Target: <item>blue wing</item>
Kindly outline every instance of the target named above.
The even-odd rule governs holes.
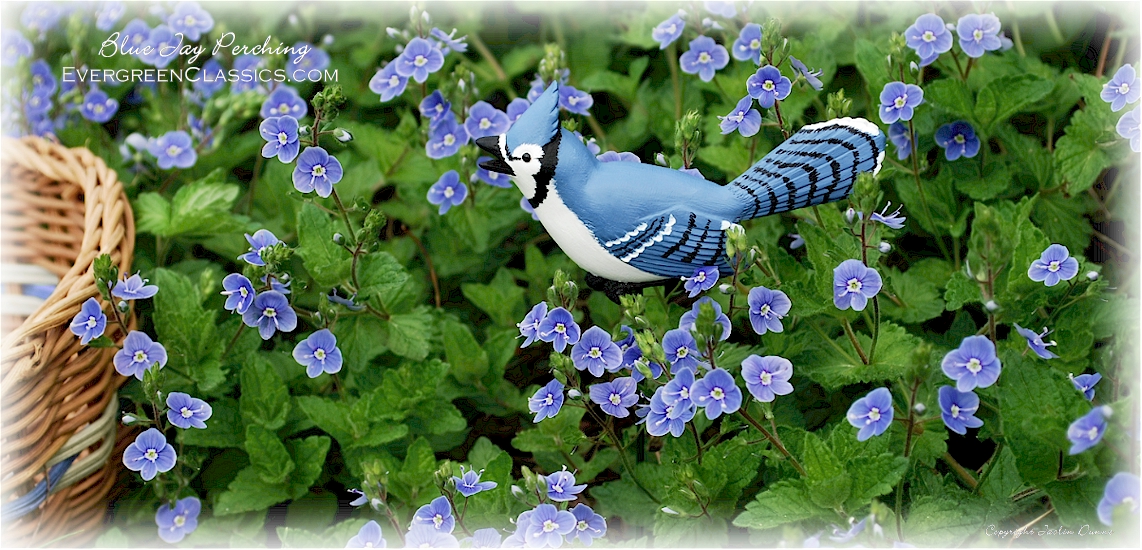
[[[717,220],[693,212],[675,211],[643,220],[629,231],[608,240],[599,239],[605,249],[615,257],[628,264],[643,271],[665,277],[691,276],[696,268],[704,266],[717,266],[724,276],[732,272],[724,257],[725,230],[729,225],[729,221]]]
[[[778,146],[730,184],[743,206],[735,221],[739,221],[842,199],[850,194],[858,174],[865,171],[879,172],[885,149],[885,137],[876,125],[862,119],[843,118],[806,126]]]

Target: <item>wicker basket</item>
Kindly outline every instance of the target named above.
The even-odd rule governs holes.
[[[0,260],[5,266],[2,329],[5,333],[0,350],[0,454],[0,504],[4,505],[2,542],[19,546],[63,545],[76,546],[89,543],[99,534],[107,509],[106,496],[122,468],[117,441],[119,408],[116,393],[125,378],[116,374],[112,362],[115,348],[87,348],[68,328],[84,301],[97,295],[92,260],[106,252],[123,273],[130,272],[135,236],[133,214],[116,174],[86,148],[71,149],[31,136],[18,140],[4,139],[0,161],[3,207]],[[28,272],[54,275],[60,281],[42,304],[24,318],[12,309],[21,304],[19,274]],[[105,304],[109,320],[105,335],[120,343],[125,336],[113,321],[110,306]],[[133,313],[126,322],[133,327]]]

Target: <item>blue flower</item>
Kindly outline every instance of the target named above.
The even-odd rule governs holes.
[[[1097,373],[1092,374],[1084,374],[1077,376],[1071,376],[1072,383],[1077,390],[1081,392],[1088,401],[1093,401],[1095,393],[1094,387],[1101,379],[1101,375]]]
[[[1107,427],[1106,419],[1110,414],[1111,409],[1106,406],[1094,408],[1086,414],[1073,422],[1068,428],[1067,435],[1072,444],[1068,452],[1072,455],[1078,454],[1094,446],[1102,439]]]
[[[562,84],[559,89],[559,99],[558,103],[560,107],[572,113],[586,116],[590,115],[589,110],[593,105],[593,98],[589,93],[577,89],[569,85]]]
[[[426,153],[429,158],[436,159],[446,158],[455,154],[459,151],[460,147],[468,143],[470,137],[464,127],[458,123],[454,115],[450,111],[430,129],[429,138],[426,144]]]
[[[360,528],[357,534],[347,542],[346,548],[387,548],[387,543],[383,537],[381,528],[376,521],[371,520]]]
[[[30,67],[33,92],[51,95],[57,90],[57,82],[53,74],[51,68],[46,61],[40,59],[33,62]]]
[[[983,421],[973,416],[979,407],[980,400],[974,392],[962,392],[951,386],[941,386],[938,391],[938,400],[941,412],[941,416],[946,426],[952,431],[961,435],[966,434],[966,428],[977,428],[983,425]]]
[[[174,32],[181,33],[192,42],[199,39],[203,34],[209,32],[214,26],[214,18],[196,2],[180,2],[175,7],[173,12],[167,17],[167,23]]]
[[[914,108],[923,102],[923,90],[918,86],[896,81],[885,85],[879,97],[880,101],[879,112],[881,120],[886,124],[890,124],[899,120],[908,121],[912,119],[914,112]]]
[[[282,163],[290,163],[297,157],[300,147],[298,132],[299,127],[297,119],[288,115],[278,117],[265,118],[259,125],[259,132],[266,142],[261,151],[263,158],[270,158],[277,157]]]
[[[878,436],[884,433],[892,423],[894,413],[891,394],[888,389],[882,387],[872,391],[864,397],[857,400],[851,405],[847,413],[847,419],[850,424],[859,429],[857,437],[858,441],[864,441],[873,436]]]
[[[619,347],[621,351],[625,353],[635,342],[635,338],[633,330],[628,325],[621,325],[620,332],[626,335],[619,341],[615,342]]]
[[[1111,103],[1112,111],[1117,112],[1124,108],[1127,104],[1136,102],[1142,95],[1142,80],[1137,77],[1135,69],[1128,63],[1119,68],[1112,79],[1103,87],[1100,96],[1106,103]]]
[[[430,126],[434,125],[442,119],[446,113],[451,112],[451,103],[445,99],[439,90],[435,90],[433,93],[425,97],[419,105],[419,112],[426,118],[430,119]],[[480,103],[487,104],[481,101]]]
[[[586,488],[587,484],[575,485],[575,479],[574,475],[566,470],[566,465],[563,469],[546,476],[542,476],[541,482],[546,483],[547,497],[553,501],[560,502],[572,501],[576,499],[576,495],[580,493]]]
[[[530,203],[526,197],[521,197],[520,202],[520,208],[524,211],[528,213],[534,221],[539,221],[538,217]]]
[[[484,182],[495,187],[506,188],[510,188],[512,184],[509,176],[498,172],[490,172],[481,166],[485,162],[493,159],[489,156],[482,156],[477,159],[477,169],[475,172],[473,182],[477,180]]]
[[[158,167],[165,170],[173,167],[182,168],[190,168],[196,163],[197,157],[191,138],[187,132],[179,130],[165,133],[149,144],[149,152],[157,158]]]
[[[527,547],[527,542],[524,537],[524,533],[527,527],[530,523],[530,518],[534,510],[526,510],[517,517],[514,522],[517,527],[515,531],[508,538],[504,539],[500,547],[503,548],[523,548]]]
[[[1028,347],[1040,357],[1044,359],[1050,359],[1059,357],[1055,354],[1046,348],[1057,345],[1056,341],[1046,342],[1042,338],[1050,333],[1045,326],[1043,332],[1038,334],[1032,330],[1021,327],[1016,323],[1013,325],[1017,332],[1027,340]]]
[[[978,153],[981,143],[970,124],[963,121],[957,121],[952,123],[946,124],[937,129],[934,139],[937,145],[945,149],[945,156],[948,161],[953,161],[961,157],[972,158]]]
[[[509,103],[506,109],[506,113],[509,119],[509,122],[514,123],[527,109],[530,105],[530,102],[525,98],[516,98]]]
[[[882,286],[882,278],[875,269],[866,267],[860,260],[850,259],[841,263],[834,270],[834,303],[837,308],[842,310],[851,308],[856,311],[863,311],[869,299],[877,295]]]
[[[602,377],[604,370],[614,372],[621,368],[622,362],[622,354],[617,344],[611,341],[609,333],[597,326],[593,326],[584,332],[579,342],[575,344],[570,353],[576,370],[588,370],[593,376]]]
[[[120,33],[120,41],[126,41],[128,47],[136,51],[141,50],[142,46],[148,41],[152,30],[143,20],[136,18],[128,22],[124,27]],[[136,54],[137,58],[142,59],[142,55]]]
[[[453,206],[457,206],[463,203],[467,196],[468,192],[466,185],[459,181],[459,174],[454,170],[449,170],[430,188],[427,194],[427,199],[431,204],[439,205],[438,215],[443,215]]]
[[[601,515],[594,512],[591,508],[584,504],[580,503],[570,510],[577,521],[573,536],[578,538],[581,543],[585,546],[591,546],[594,539],[599,538],[605,535],[607,528],[606,520]]]
[[[724,341],[730,336],[731,330],[731,323],[727,315],[722,312],[721,305],[708,296],[706,296],[696,301],[692,306],[691,310],[683,314],[680,319],[678,328],[693,332],[694,331],[701,305],[705,303],[709,303],[713,309],[715,314],[715,322],[721,325],[723,330],[719,340]]]
[[[160,369],[167,363],[168,357],[165,347],[161,344],[153,341],[147,334],[139,331],[131,331],[124,340],[122,348],[114,354],[113,361],[116,371],[123,376],[134,376],[141,381],[146,370],[157,364]]]
[[[443,54],[437,46],[428,40],[416,37],[409,42],[397,59],[393,61],[397,74],[406,78],[411,77],[419,83],[425,82],[429,75],[438,71],[442,67],[444,59]]]
[[[960,47],[970,58],[979,58],[987,51],[999,50],[1003,44],[997,36],[1001,25],[999,19],[993,14],[969,14],[960,18],[957,24],[956,29],[960,39]]]
[[[94,298],[88,298],[82,305],[80,310],[73,319],[69,327],[72,332],[81,338],[81,344],[86,345],[93,339],[102,336],[105,330],[107,320],[105,315],[98,300]]]
[[[265,262],[261,255],[262,252],[276,245],[281,242],[273,233],[265,229],[260,229],[252,235],[246,234],[245,237],[250,246],[250,251],[238,257],[237,259],[244,260],[251,265],[260,266],[266,266]]]
[[[681,36],[685,26],[685,22],[676,14],[656,26],[652,31],[652,38],[660,43],[660,49],[665,49],[668,45],[676,40]]]
[[[441,496],[432,500],[429,504],[421,506],[414,515],[412,522],[412,526],[428,526],[436,530],[446,533],[450,533],[454,530],[455,520],[452,514],[452,510],[451,505],[446,497]]]
[[[195,398],[185,393],[179,392],[169,392],[165,401],[168,408],[167,417],[169,422],[173,425],[183,429],[195,428],[203,429],[207,427],[205,423],[212,415],[212,407],[202,399]]]
[[[637,384],[632,377],[619,377],[611,381],[593,385],[589,390],[590,400],[599,405],[604,412],[618,418],[624,418],[630,415],[628,408],[636,404],[638,400],[636,393]]]
[[[454,38],[458,30],[454,28],[451,33],[445,34],[441,29],[433,27],[430,32],[431,36],[439,40],[442,48],[442,52],[445,56],[451,51],[462,53],[467,51],[466,36]]]
[[[34,50],[33,45],[20,33],[13,29],[5,29],[2,40],[0,40],[0,63],[4,66],[14,66],[18,63],[20,59],[31,56]]]
[[[683,415],[687,410],[691,410],[696,406],[694,402],[693,389],[695,378],[694,371],[683,369],[663,387],[661,399],[664,403],[673,407],[668,413],[667,417],[676,418]]]
[[[540,325],[547,315],[548,307],[547,303],[541,301],[533,306],[521,322],[516,325],[520,332],[520,337],[526,338],[524,342],[520,347],[527,347],[536,340],[540,339]]]
[[[734,3],[733,1],[721,1],[705,0],[703,3],[706,10],[710,13],[727,18],[733,18],[736,14]]]
[[[191,496],[176,501],[174,507],[161,504],[155,515],[155,521],[158,527],[158,533],[161,539],[168,543],[176,543],[180,541],[188,534],[196,530],[197,526],[197,520],[201,510],[201,501],[196,497]]]
[[[898,159],[903,160],[907,159],[911,153],[912,142],[908,127],[897,120],[888,128],[888,138],[896,147]]]
[[[501,536],[498,530],[494,528],[485,528],[474,531],[471,543],[472,548],[499,548],[501,544]]]
[[[109,31],[120,18],[125,14],[126,8],[125,4],[120,1],[108,1],[102,3],[101,7],[96,13],[96,26],[100,31]]]
[[[914,23],[904,32],[907,45],[914,50],[921,59],[921,66],[926,66],[935,60],[937,56],[950,50],[953,43],[953,37],[946,27],[944,21],[937,14],[929,13],[918,17]]]
[[[159,290],[158,286],[145,284],[150,280],[142,279],[139,272],[129,277],[116,283],[110,292],[112,296],[126,300],[146,299],[154,296]]]
[[[638,344],[633,344],[624,351],[623,360],[623,368],[629,368],[632,372],[632,378],[637,382],[643,381],[644,377],[641,372],[637,369],[636,363],[641,362],[646,363],[651,372],[653,378],[657,379],[663,372],[662,366],[656,363],[649,363],[643,360],[643,354]]]
[[[986,336],[974,335],[963,339],[960,346],[946,354],[941,363],[941,367],[946,376],[957,382],[957,389],[963,393],[978,388],[984,388],[992,385],[997,380],[1002,368],[1001,363],[996,354],[995,346]]]
[[[681,279],[685,281],[684,288],[690,293],[688,297],[692,298],[696,296],[700,293],[711,288],[716,284],[719,277],[718,267],[714,266],[704,266],[696,269],[691,277],[682,277]]]
[[[748,23],[743,28],[738,38],[734,41],[732,49],[732,54],[735,59],[743,61],[747,60],[751,60],[756,64],[760,65],[761,52],[762,32],[760,25],[755,23]]]
[[[752,108],[753,97],[747,96],[739,101],[737,105],[730,113],[723,117],[719,116],[720,121],[720,127],[722,134],[729,134],[736,130],[744,137],[750,137],[756,134],[760,130],[761,120],[761,116],[758,110]]]
[[[1097,507],[1097,511],[1100,521],[1107,526],[1112,525],[1114,509],[1121,505],[1126,505],[1130,513],[1138,513],[1140,498],[1140,481],[1139,477],[1128,472],[1119,472],[1108,481],[1104,490],[1104,494]]]
[[[696,38],[690,42],[690,49],[682,54],[680,58],[680,66],[683,72],[689,74],[698,74],[701,80],[708,82],[712,80],[716,71],[726,66],[730,58],[725,47],[716,43],[712,38],[703,35]]]
[[[496,109],[488,103],[483,101],[479,101],[470,108],[468,117],[463,126],[471,139],[475,139],[488,136],[497,136],[507,131],[511,123],[505,113]]]
[[[300,364],[306,367],[306,373],[309,378],[316,378],[324,372],[331,374],[340,372],[343,360],[341,351],[338,347],[335,335],[327,329],[321,329],[312,334],[304,340],[298,342],[293,351],[293,358]]]
[[[644,418],[639,421],[645,423],[648,434],[654,436],[663,436],[668,433],[675,437],[680,437],[684,431],[687,422],[693,419],[696,409],[692,403],[687,406],[666,404],[663,397],[664,391],[661,386],[651,398],[649,406],[641,409],[635,413]],[[676,407],[682,411],[680,413],[675,411]]]
[[[635,154],[631,152],[623,152],[607,151],[595,157],[601,162],[630,162],[641,163],[641,159]]]
[[[741,373],[748,390],[759,402],[772,402],[777,396],[790,394],[794,388],[789,382],[793,372],[793,365],[789,360],[779,356],[765,356],[751,355],[742,362]]]
[[[1057,285],[1061,280],[1070,280],[1076,276],[1079,268],[1078,261],[1069,255],[1069,250],[1065,246],[1058,244],[1051,244],[1041,255],[1039,259],[1032,262],[1028,270],[1028,275],[1031,280],[1037,282],[1043,282],[1048,287]]]
[[[368,85],[370,90],[375,93],[380,95],[380,102],[386,102],[403,93],[408,83],[408,78],[400,75],[396,71],[396,63],[390,63],[378,71],[370,80]]]
[[[1142,106],[1136,106],[1134,109],[1124,113],[1116,125],[1116,131],[1122,138],[1130,140],[1130,147],[1134,153],[1142,152],[1142,131],[1140,131],[1140,122],[1142,122]]]
[[[784,100],[791,91],[792,85],[790,79],[782,75],[778,69],[770,64],[760,68],[747,79],[747,91],[750,97],[758,100],[760,106],[764,108],[771,108],[777,100]]]
[[[222,89],[227,84],[224,67],[216,59],[212,58],[205,62],[199,74],[198,79],[193,82],[194,89],[200,92],[205,98],[209,98]]]
[[[491,490],[496,488],[498,484],[493,481],[480,481],[483,470],[478,472],[473,469],[469,469],[466,473],[463,466],[461,466],[461,477],[452,476],[452,479],[457,490],[466,497],[470,497],[481,492]]]
[[[260,336],[264,340],[271,338],[276,331],[291,332],[297,327],[297,317],[286,297],[277,291],[270,290],[257,295],[252,305],[243,315],[243,322],[250,327],[258,327]]]
[[[421,525],[413,525],[405,536],[405,548],[456,548],[460,545],[458,541],[451,533],[442,531],[429,526]]]
[[[283,275],[284,279],[280,279],[277,277],[272,277],[268,274],[261,277],[261,283],[264,285],[269,284],[271,289],[285,295],[291,294],[290,287],[292,283],[288,278],[288,274]]]
[[[53,3],[47,2],[31,2],[26,6],[21,15],[21,23],[27,28],[42,34],[56,26],[63,13],[61,9]]]
[[[880,213],[873,213],[870,217],[871,221],[881,223],[893,229],[902,229],[905,221],[906,221],[906,217],[899,215],[902,204],[891,214],[885,215],[885,213],[892,203],[889,201]]]
[[[312,71],[321,71],[329,67],[330,63],[330,58],[329,54],[320,48],[307,42],[300,41],[293,45],[294,51],[300,51],[304,48],[308,49],[307,53],[303,56],[292,56],[287,59],[286,70],[291,79],[300,81],[305,79],[305,75]],[[302,74],[296,74],[299,70]]]
[[[175,33],[166,25],[160,24],[150,31],[147,38],[140,48],[139,59],[146,64],[160,68],[164,68],[171,63],[176,56],[178,47],[181,37],[176,37]]]
[[[233,70],[240,75],[251,75],[249,78],[243,77],[231,83],[231,91],[235,94],[253,90],[263,93],[265,91],[261,83],[256,80],[252,77],[252,72],[263,64],[263,59],[259,56],[248,54],[244,54],[235,58],[233,64]]]
[[[292,177],[295,188],[304,194],[315,190],[317,195],[323,198],[330,196],[333,190],[333,185],[341,181],[344,172],[341,163],[334,157],[328,154],[326,150],[320,147],[307,147],[298,157]]]
[[[307,103],[294,88],[287,85],[280,85],[269,94],[261,107],[260,114],[262,118],[278,117],[289,115],[296,119],[304,118],[308,113]]]
[[[791,302],[784,292],[777,290],[771,290],[763,286],[752,288],[748,293],[749,318],[754,331],[759,335],[763,335],[769,332],[783,332],[783,325],[781,321],[789,312],[791,308]]]
[[[708,373],[701,379],[696,381],[691,389],[694,402],[698,407],[704,407],[707,418],[711,420],[718,418],[723,412],[729,414],[738,410],[742,402],[742,393],[735,383],[734,378],[729,372],[721,368],[716,368]]]
[[[540,324],[539,329],[540,339],[546,342],[552,342],[554,348],[557,352],[562,353],[567,344],[576,344],[580,339],[580,328],[575,322],[570,312],[561,306],[550,311]]]
[[[564,400],[564,396],[563,392],[564,386],[559,380],[554,379],[545,386],[539,389],[528,401],[529,410],[537,415],[534,420],[536,424],[545,418],[550,418],[557,415],[563,404]]]
[[[138,436],[126,449],[123,456],[123,463],[130,470],[140,472],[144,481],[149,481],[161,472],[166,472],[172,469],[176,463],[177,455],[175,450],[167,441],[162,432],[154,428],[150,428]]]
[[[695,339],[689,330],[679,329],[673,329],[665,333],[662,340],[662,344],[666,357],[671,365],[671,373],[673,374],[683,369],[696,370],[699,364],[699,353]]]
[[[815,90],[819,91],[823,89],[823,84],[818,77],[823,74],[823,70],[819,69],[815,71],[811,71],[806,67],[804,63],[792,56],[790,56],[790,63],[794,70],[795,74],[803,76],[808,84]]]
[[[30,93],[25,92],[24,109],[27,116],[31,118],[41,115],[46,115],[53,105],[50,94],[45,92],[38,92],[34,91]]]
[[[356,293],[349,297],[340,296],[337,289],[334,287],[326,297],[329,302],[339,304],[345,307],[351,311],[361,311],[366,307],[362,304],[355,303],[357,296]]]
[[[531,513],[528,524],[520,527],[524,532],[524,538],[528,547],[539,548],[546,546],[557,548],[562,545],[564,536],[570,535],[575,529],[578,520],[571,512],[558,510],[553,504],[540,504]]]

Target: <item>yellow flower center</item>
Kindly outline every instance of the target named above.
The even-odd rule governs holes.
[[[922,36],[922,39],[926,42],[931,42],[935,40],[935,36],[933,32],[931,31],[925,31]]]
[[[169,145],[166,151],[168,156],[176,156],[180,154],[182,149],[175,145]]]
[[[319,360],[323,361],[326,357],[327,356],[325,350],[319,348],[319,349],[315,350],[314,353],[314,357]]]
[[[760,380],[762,384],[767,386],[771,384],[772,378],[772,374],[768,372],[762,372],[760,376]]]
[[[880,420],[881,416],[881,412],[880,412],[879,408],[874,407],[869,411],[868,416],[869,420],[874,422]]]
[[[139,363],[147,361],[148,356],[143,350],[139,350],[134,353],[133,358],[133,362]]]
[[[982,365],[979,359],[975,358],[972,358],[968,361],[966,366],[967,370],[973,374],[978,374],[982,369]]]

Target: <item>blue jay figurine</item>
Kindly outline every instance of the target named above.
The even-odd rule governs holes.
[[[600,162],[575,135],[560,126],[558,111],[558,83],[552,83],[505,134],[476,139],[477,145],[494,156],[481,167],[511,176],[552,238],[571,259],[588,272],[587,283],[617,302],[618,296],[693,274],[697,268],[716,265],[722,275],[733,274],[724,254],[726,231],[740,221],[842,199],[850,195],[858,172],[879,172],[885,151],[885,137],[876,125],[860,118],[842,118],[805,126],[742,174],[725,186],[675,170],[650,164],[626,162]]]

